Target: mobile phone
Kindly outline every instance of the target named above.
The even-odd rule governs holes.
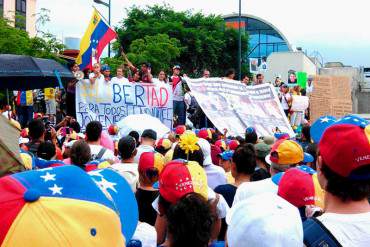
[[[68,126],[65,131],[66,131],[66,135],[70,134],[70,128]]]

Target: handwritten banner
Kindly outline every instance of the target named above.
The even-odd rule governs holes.
[[[91,85],[90,80],[80,80],[76,86],[76,111],[77,119],[83,130],[90,121],[98,121],[102,123],[103,128],[107,128],[110,124],[115,124],[128,115],[139,114],[147,114],[157,118],[168,127],[172,129],[173,113],[172,91],[169,86],[164,84],[158,85],[145,83],[113,82],[106,83],[101,81]]]
[[[254,86],[246,86],[240,82],[226,79],[215,78],[203,79],[191,79],[187,78],[187,82],[193,94],[204,112],[214,125],[222,132],[224,128],[228,129],[228,133],[235,136],[239,135],[244,136],[247,127],[254,127],[260,136],[272,135],[277,128],[281,131],[293,136],[294,133],[285,115],[278,98],[275,89],[269,84],[265,84]]]

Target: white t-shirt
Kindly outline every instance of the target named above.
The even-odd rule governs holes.
[[[282,96],[282,100],[281,101],[282,107],[284,110],[288,110],[289,108],[289,106],[287,100],[288,102],[291,98],[291,94],[289,93],[284,94],[283,92]]]
[[[97,82],[102,82],[103,83],[105,81],[104,76],[103,74],[100,74],[100,76],[96,78],[95,84]],[[90,73],[89,75],[89,79],[91,79],[95,77],[95,73]]]
[[[368,213],[350,214],[323,213],[323,215],[317,218],[322,222],[325,226],[334,236],[343,247],[370,247],[370,212],[366,212]]]
[[[138,164],[136,163],[118,163],[114,164],[109,167],[117,172],[126,179],[126,180],[135,194],[137,188],[139,184],[139,179]]]
[[[98,155],[100,151],[103,147],[101,145],[97,145],[89,144],[91,152],[91,156],[93,157]],[[105,159],[116,160],[116,157],[112,151],[108,149],[106,149],[101,159]]]
[[[111,80],[112,83],[116,82],[123,83],[129,83],[128,79],[124,77],[120,78],[116,77],[113,77]]]
[[[135,157],[134,156],[134,161],[135,163],[139,163],[140,158],[142,153],[147,152],[153,152],[155,151],[154,147],[147,145],[140,145],[137,149],[137,153]]]
[[[215,164],[209,164],[204,166],[204,169],[206,173],[207,177],[208,186],[213,190],[218,186],[220,185],[227,184],[226,174],[224,169],[222,167],[214,165]]]
[[[186,105],[187,110],[188,109],[191,103],[191,94],[192,93],[189,92],[185,93],[184,97],[184,101]]]
[[[277,193],[278,189],[278,186],[270,179],[272,178],[268,178],[259,181],[253,182],[245,182],[243,183],[238,187],[234,198],[233,205],[250,197],[255,195],[264,193],[268,192],[273,193]]]

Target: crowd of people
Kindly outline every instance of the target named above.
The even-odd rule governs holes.
[[[327,117],[320,118],[311,126],[305,126],[300,137],[292,137],[285,133],[276,132],[274,136],[258,136],[253,126],[247,128],[244,136],[229,136],[226,129],[223,133],[211,128],[193,129],[181,124],[164,136],[158,136],[155,130],[147,129],[140,133],[134,131],[114,142],[112,136],[116,134],[113,127],[104,132],[100,122],[90,121],[83,134],[76,119],[69,116],[53,127],[47,117],[35,116],[24,129],[14,120],[8,122],[20,130],[19,146],[26,171],[11,174],[15,171],[3,172],[0,181],[0,206],[3,225],[0,229],[1,243],[7,245],[27,245],[27,240],[38,246],[45,244],[44,232],[53,232],[46,238],[50,241],[68,241],[72,245],[159,246],[309,246],[370,246],[370,125],[366,120],[350,115],[336,121]],[[50,198],[82,200],[99,204],[109,212],[86,205],[67,204],[61,201],[52,207]],[[91,226],[87,237],[82,227],[95,219],[104,221]],[[59,231],[69,235],[60,239]],[[100,188],[100,192],[91,192],[95,187]],[[127,209],[131,202],[138,206]],[[59,225],[45,222],[64,222]],[[135,211],[139,215],[134,219]],[[75,232],[69,229],[80,229]],[[37,221],[33,217],[39,217]]]

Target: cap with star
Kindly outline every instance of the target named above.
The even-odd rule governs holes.
[[[0,232],[0,246],[64,246],[68,245],[79,246],[123,246],[133,235],[123,232],[124,225],[138,223],[130,217],[131,213],[120,211],[119,202],[111,195],[116,194],[125,193],[125,200],[135,199],[133,193],[126,195],[125,180],[114,176],[119,176],[118,174],[99,177],[98,181],[104,181],[100,178],[104,178],[106,194],[86,172],[75,166],[60,166],[62,167],[49,168],[18,173],[0,178],[0,219],[1,223]]]
[[[310,131],[311,139],[312,139],[314,143],[319,143],[320,140],[325,130],[333,124],[335,123],[336,119],[335,117],[331,116],[322,116],[316,120],[312,125],[310,129]]]

